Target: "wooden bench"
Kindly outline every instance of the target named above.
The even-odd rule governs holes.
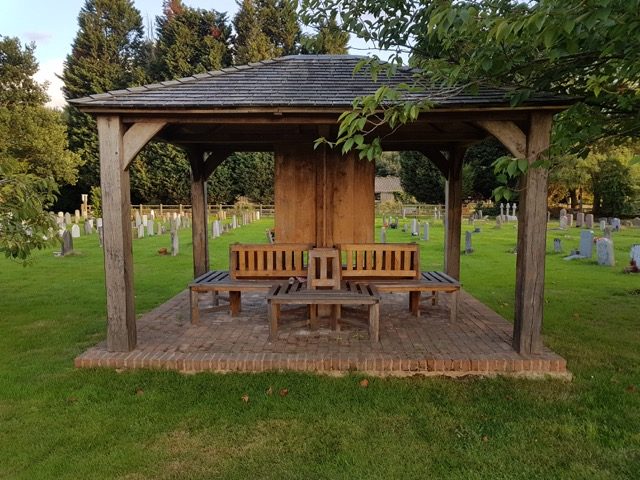
[[[269,337],[271,341],[276,340],[280,315],[280,305],[306,305],[310,306],[325,305],[367,305],[369,310],[368,326],[371,341],[377,343],[379,339],[379,304],[380,298],[375,286],[348,280],[340,290],[331,289],[327,290],[309,289],[297,280],[291,283],[285,282],[273,286],[267,296],[268,306],[268,313],[270,332]],[[340,309],[335,309],[331,319],[331,328],[336,329],[339,321],[344,321],[340,316]],[[315,329],[312,316],[311,327]]]
[[[421,272],[419,264],[419,244],[397,244],[389,243],[387,244],[343,244],[339,246],[343,263],[342,278],[346,280],[359,280],[374,285],[380,293],[409,293],[409,306],[412,313],[417,316],[420,314],[420,302],[422,292],[430,292],[433,305],[437,302],[437,292],[443,292],[451,294],[450,311],[450,320],[454,321],[457,317],[458,294],[461,287],[459,281],[441,272]]]
[[[213,302],[213,309],[217,309],[220,300],[219,292],[228,292],[229,308],[232,316],[238,315],[241,310],[241,292],[262,292],[266,294],[275,283],[291,277],[307,276],[308,251],[314,246],[310,244],[283,244],[234,244],[229,246],[229,271],[211,271],[197,278],[189,284],[190,296],[191,323],[199,323],[200,316],[199,299],[201,293],[211,293]]]

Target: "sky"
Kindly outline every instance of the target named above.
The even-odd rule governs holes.
[[[39,64],[39,71],[35,78],[40,82],[49,82],[48,92],[51,99],[49,106],[62,107],[65,103],[61,90],[62,83],[55,75],[61,75],[64,61],[71,48],[72,43],[77,31],[77,16],[85,0],[0,0],[0,35],[19,38],[23,44],[35,42],[36,46],[35,54]],[[135,7],[141,12],[146,31],[153,25],[155,17],[161,14],[163,0],[134,0]],[[231,19],[237,10],[236,0],[184,0],[185,4],[197,8],[214,9],[221,12],[226,12]]]

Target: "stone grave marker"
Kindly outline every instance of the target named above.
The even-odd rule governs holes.
[[[68,212],[64,214],[64,218],[65,222],[64,222],[66,226],[70,226],[72,223],[70,212],[69,214]]]
[[[90,235],[93,234],[93,219],[86,219],[84,225],[84,230],[86,235]]]
[[[147,222],[147,235],[151,237],[152,236],[153,236],[155,232],[154,229],[154,220],[152,219],[148,219]]]
[[[613,218],[611,224],[613,230],[617,232],[620,231],[621,227],[621,220],[618,218]]]
[[[614,253],[613,243],[610,239],[606,238],[599,238],[596,243],[597,257],[597,261],[599,265],[611,266],[615,266],[615,262]]]
[[[560,229],[566,229],[567,227],[567,219],[566,215],[560,217]]]
[[[631,220],[632,226],[635,227],[640,228],[640,217],[635,217],[635,218]]]
[[[149,214],[151,219],[155,220],[155,211],[152,209],[151,209]]]
[[[179,246],[178,227],[178,223],[177,218],[171,222],[170,228],[171,248],[171,256],[177,256],[179,252]]]
[[[382,243],[386,243],[386,231],[385,227],[381,227],[380,234],[380,242]]]
[[[584,224],[584,213],[580,212],[579,211],[576,215],[576,223],[575,221],[576,227],[581,228]]]
[[[144,238],[145,234],[145,229],[144,225],[140,224],[137,228],[137,239]]]
[[[496,216],[496,224],[494,228],[499,229],[501,229],[502,225],[502,220],[500,216]]]
[[[414,236],[419,236],[418,224],[417,219],[414,218],[412,221],[411,228],[411,235]]]
[[[74,213],[74,220],[76,224],[78,224],[80,220],[81,214],[80,216],[80,211],[76,209]]]
[[[631,246],[630,255],[630,259],[635,262],[636,266],[640,267],[640,244],[635,244]]]
[[[472,243],[472,234],[470,231],[466,231],[465,234],[465,254],[470,254],[473,252]]]
[[[73,242],[71,233],[69,231],[65,230],[62,235],[62,246],[61,255],[64,256],[68,255],[72,253],[73,253]]]
[[[567,210],[563,208],[560,210],[560,214],[559,215],[561,219],[562,217],[567,215]]]
[[[403,233],[407,233],[408,229],[407,224],[403,224],[402,227],[402,229]]]
[[[238,224],[236,215],[233,215],[232,218],[232,228],[235,229],[238,227]]]
[[[142,225],[142,218],[139,212],[137,211],[136,210],[135,217],[135,226],[136,228]]]
[[[142,225],[145,227],[147,227],[148,223],[148,215],[144,214],[146,215],[142,215]]]
[[[562,246],[561,239],[559,238],[555,238],[554,241],[554,252],[557,253],[561,253],[562,251]]]
[[[573,222],[574,218],[573,214],[568,214],[567,217],[567,227],[571,227],[573,226]]]
[[[78,225],[77,224],[73,224],[71,230],[71,234],[72,238],[79,238],[80,236],[80,229]]]
[[[604,229],[603,232],[604,239],[605,238],[611,239],[612,237],[612,231],[613,231],[612,227],[607,225]]]
[[[584,226],[588,229],[592,229],[594,224],[594,218],[593,214],[587,214],[585,215],[585,219]]]
[[[429,223],[427,222],[426,221],[423,225],[423,240],[428,241],[429,241]]]
[[[604,232],[607,226],[607,224],[606,220],[601,220],[600,223],[600,230]]]
[[[594,235],[593,231],[587,230],[581,232],[580,236],[579,251],[579,256],[586,258],[592,258],[593,252],[593,243]]]

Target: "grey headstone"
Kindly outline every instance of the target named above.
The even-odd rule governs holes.
[[[517,216],[516,212],[517,208],[517,205],[514,203],[512,206],[512,216],[515,217],[516,217],[514,221],[517,221]]]
[[[640,267],[640,244],[633,244],[630,250],[630,259],[636,263],[636,266]]]
[[[148,236],[152,236],[155,234],[154,227],[154,220],[152,219],[148,219],[147,222],[147,234]]]
[[[604,238],[598,239],[596,244],[597,256],[598,265],[615,266],[615,262],[614,253],[613,243],[610,239]]]
[[[502,225],[502,220],[501,216],[497,216],[496,219],[496,223],[495,228],[497,229],[501,229]]]
[[[146,215],[142,215],[142,225],[145,227],[147,227],[148,223],[148,215],[144,214]]]
[[[171,256],[177,256],[179,252],[179,239],[177,230],[172,230],[170,234],[171,238]]]
[[[560,228],[562,229],[566,229],[567,227],[567,216],[565,215],[560,217]]]
[[[594,235],[593,231],[589,230],[585,230],[580,233],[580,237],[579,252],[581,256],[588,258],[592,258],[593,250],[593,243]]]
[[[472,234],[470,231],[466,231],[468,232],[465,232],[465,253],[470,255],[473,251],[472,244]]]
[[[561,239],[559,238],[555,238],[554,241],[554,251],[555,253],[559,253],[562,252],[562,246]]]
[[[103,219],[101,218],[97,218],[96,221],[96,227],[98,228],[102,228],[103,226]]]
[[[563,209],[560,210],[560,212],[559,217],[562,218],[562,217],[567,215],[567,210],[563,208]]]
[[[80,212],[79,210],[75,210],[74,215],[74,220],[76,224],[79,223],[81,217]]]
[[[613,228],[613,230],[617,232],[620,231],[621,227],[621,220],[618,218],[613,218],[611,224]]]
[[[145,229],[144,225],[140,224],[137,228],[137,238],[144,238],[145,234]]]
[[[584,213],[580,212],[579,211],[576,215],[576,222],[575,220],[576,227],[581,228],[584,224],[585,219],[584,218]]]
[[[402,229],[403,233],[407,233],[408,230],[407,225],[408,224],[403,224]]]
[[[411,228],[411,235],[414,236],[419,236],[419,232],[417,219],[414,218],[412,221]]]
[[[600,230],[604,232],[607,226],[607,224],[606,220],[601,220],[600,223]]]
[[[423,225],[423,240],[428,241],[429,239],[429,229],[430,227],[428,222],[425,222]]]
[[[233,215],[232,218],[232,228],[235,229],[238,227],[238,224],[236,215]]]
[[[77,224],[73,224],[71,230],[71,234],[72,238],[79,238],[80,236],[80,229],[78,225]]]
[[[478,210],[478,217],[481,221],[483,218],[483,214],[482,210]]]
[[[62,235],[62,247],[61,254],[64,256],[73,253],[73,242],[71,232],[65,230]]]
[[[594,224],[594,218],[593,214],[586,214],[585,217],[584,226],[588,229],[592,229]]]
[[[502,202],[500,205],[500,217],[503,218],[504,216],[504,205]]]
[[[65,224],[65,225],[70,226],[72,223],[70,212],[69,214],[68,212],[64,214]]]
[[[635,227],[640,227],[640,217],[635,217],[635,218],[631,220],[632,226]]]
[[[93,219],[86,219],[84,225],[84,230],[86,235],[90,235],[93,234]]]
[[[136,228],[142,225],[142,219],[140,213],[137,211],[136,210],[135,217],[135,224]]]
[[[567,225],[568,227],[572,227],[573,226],[573,222],[574,218],[573,214],[568,214],[567,217]]]
[[[380,234],[380,242],[382,243],[386,243],[386,231],[385,227],[381,227]]]
[[[604,238],[612,239],[612,235],[613,227],[606,225],[603,231],[603,234]]]

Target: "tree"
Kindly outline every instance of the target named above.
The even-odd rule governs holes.
[[[375,175],[378,176],[399,176],[401,168],[400,161],[400,154],[397,152],[384,152],[380,158],[376,160],[375,166],[376,170]]]
[[[608,157],[599,161],[596,168],[591,172],[593,194],[594,198],[593,211],[596,216],[623,216],[632,213],[630,208],[632,196],[634,192],[630,176],[630,169],[615,158]]]
[[[500,185],[495,175],[493,164],[499,158],[510,154],[496,139],[487,139],[472,146],[465,152],[464,161],[465,165],[468,165],[468,175],[473,171],[473,177],[470,188],[472,192],[471,196],[478,198],[485,199],[491,198],[493,190]]]
[[[440,171],[429,159],[419,152],[400,152],[400,163],[401,167],[400,174],[401,184],[405,192],[415,197],[418,202],[433,204],[440,204],[444,203],[444,179]]]
[[[245,196],[255,203],[269,204],[273,203],[274,170],[273,155],[265,152],[255,153],[245,153],[234,153],[216,169],[208,181],[208,196],[211,203],[232,204],[241,196]]]
[[[0,35],[0,106],[9,107],[17,105],[42,105],[48,100],[44,88],[33,79],[38,70],[38,65],[34,56],[35,45],[31,44],[23,47],[18,39]]]
[[[306,34],[302,34],[301,39],[301,53],[306,54],[330,54],[335,55],[348,53],[349,33],[343,30],[333,17],[327,20],[323,20],[319,25],[315,27],[316,33],[312,35]]]
[[[45,247],[56,238],[53,228],[55,224],[47,210],[55,199],[59,183],[73,183],[76,177],[79,157],[67,150],[67,140],[65,127],[58,113],[43,106],[47,98],[43,86],[29,78],[38,67],[33,54],[33,46],[22,47],[17,38],[5,38],[0,41],[0,95],[5,96],[0,107],[0,252],[11,258],[26,261],[33,250]]]
[[[415,88],[424,89],[424,85],[442,82],[472,91],[481,84],[512,88],[511,102],[516,105],[527,99],[534,91],[548,91],[556,94],[573,95],[583,99],[557,118],[554,133],[555,151],[587,153],[589,146],[600,138],[621,139],[640,133],[640,98],[637,80],[640,76],[640,24],[637,20],[640,0],[541,0],[529,2],[505,0],[403,2],[371,0],[303,0],[304,20],[311,23],[332,14],[352,33],[373,43],[378,48],[392,51],[391,63],[386,65],[370,62],[372,73],[391,72],[403,61],[403,53],[411,55],[411,63],[422,71],[415,78]],[[402,101],[398,90],[391,89],[377,98],[366,97],[355,108],[357,114],[344,118],[343,126],[355,125],[361,117],[379,116],[379,107],[390,99],[398,101],[396,106],[384,109],[383,120],[392,125],[414,120],[420,111],[430,107],[429,103]],[[371,143],[360,148],[378,153],[379,145]],[[358,132],[347,128],[340,144]]]
[[[225,67],[230,65],[232,61],[232,53],[229,43],[231,36],[231,28],[227,21],[226,14],[211,10],[197,9],[184,6],[181,0],[164,0],[164,15],[156,18],[156,28],[157,40],[153,54],[155,60],[152,64],[150,75],[154,81],[174,79]]]
[[[79,29],[72,45],[72,51],[66,58],[62,78],[64,84],[63,91],[67,99],[80,97],[141,84],[146,81],[145,67],[149,62],[147,56],[148,50],[145,46],[141,15],[130,0],[86,0],[80,12],[78,18]],[[99,160],[96,122],[88,115],[80,112],[74,107],[69,106],[66,110],[69,132],[69,141],[71,149],[82,157],[84,164],[80,171],[78,182],[75,187],[63,189],[61,204],[69,209],[78,204],[81,193],[88,193],[92,186],[99,186]]]

